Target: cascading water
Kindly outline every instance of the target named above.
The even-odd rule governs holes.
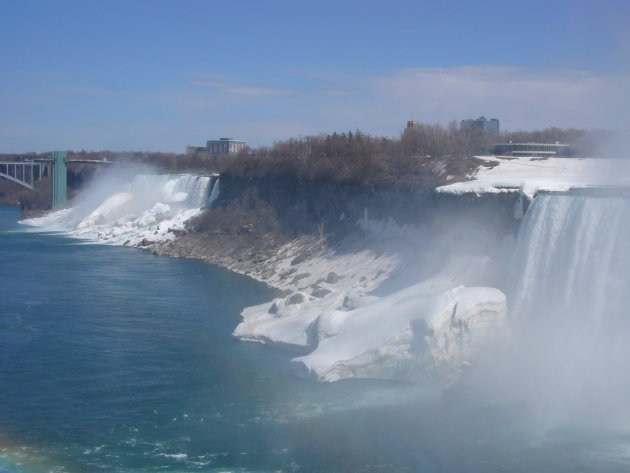
[[[111,244],[142,245],[174,238],[173,232],[184,228],[184,223],[218,198],[219,175],[204,176],[194,175],[160,175],[138,174],[130,180],[122,180],[110,176],[82,193],[80,202],[74,207],[49,214],[45,217],[26,220],[22,223],[49,229],[67,232],[72,236]]]
[[[207,204],[204,206],[209,209],[213,206],[219,197],[220,189],[220,181],[217,175],[217,177],[212,186],[212,189]]]
[[[519,271],[511,313],[515,319],[567,316],[574,320],[577,316],[595,320],[610,316],[620,308],[614,306],[619,297],[620,281],[626,279],[630,261],[628,251],[628,238],[630,234],[630,201],[626,198],[568,194],[560,195],[547,194],[538,196],[527,214],[517,242],[515,267]]]
[[[535,198],[525,217],[518,237],[511,267],[514,273],[512,290],[508,295],[508,308],[513,338],[511,352],[501,362],[504,370],[494,374],[493,382],[486,380],[481,383],[502,387],[505,392],[498,395],[525,402],[534,407],[544,419],[552,421],[623,423],[628,417],[627,400],[630,395],[630,376],[627,369],[630,358],[630,316],[627,299],[630,286],[630,199],[623,195],[584,190],[562,194],[541,194]]]

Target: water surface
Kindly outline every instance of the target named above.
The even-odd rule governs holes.
[[[384,472],[628,471],[624,438],[609,439],[580,432],[533,433],[518,407],[488,406],[483,401],[465,402],[461,394],[366,382],[345,382],[321,386],[295,377],[289,372],[289,354],[259,345],[235,342],[230,336],[244,307],[271,299],[275,291],[247,278],[199,262],[157,256],[132,248],[88,244],[57,234],[37,232],[14,223],[20,217],[15,207],[0,207],[0,473],[48,472],[255,471]]]

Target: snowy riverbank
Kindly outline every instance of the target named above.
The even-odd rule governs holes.
[[[67,232],[71,236],[104,243],[145,247],[159,254],[200,259],[252,277],[282,291],[282,295],[267,303],[244,309],[242,322],[234,329],[235,338],[287,348],[299,354],[292,360],[296,372],[322,382],[350,378],[369,378],[448,382],[455,379],[480,350],[506,337],[506,295],[496,287],[487,287],[489,266],[509,252],[509,241],[503,249],[501,235],[488,239],[482,251],[456,251],[483,234],[484,221],[468,223],[453,237],[448,231],[460,224],[460,213],[447,216],[439,232],[428,232],[419,216],[416,224],[402,225],[391,220],[370,220],[366,209],[364,217],[351,224],[345,237],[331,243],[322,231],[319,235],[307,234],[283,242],[281,236],[249,234],[248,225],[232,230],[198,233],[187,230],[186,221],[218,198],[219,181],[215,177],[192,176],[142,176],[114,190],[101,186],[102,190],[87,192],[79,206],[24,223]],[[511,159],[484,157],[489,166],[480,168],[472,180],[438,188],[437,193],[456,195],[514,192],[532,198],[538,190],[563,191],[575,186],[623,184],[626,178],[621,172],[615,179],[609,179],[622,161],[563,158],[523,158]],[[515,209],[516,219],[522,215]]]
[[[305,354],[292,359],[296,372],[320,381],[333,381],[350,378],[367,378],[446,382],[456,378],[478,349],[492,342],[495,332],[505,330],[506,296],[497,289],[464,285],[484,269],[486,259],[464,258],[445,261],[443,268],[429,268],[428,239],[418,227],[364,220],[359,223],[364,237],[344,242],[337,248],[322,249],[305,260],[295,259],[303,253],[308,242],[295,241],[282,248],[274,260],[263,263],[256,271],[245,273],[285,290],[286,295],[243,311],[243,322],[236,327],[233,335],[239,339],[289,348]],[[261,279],[262,271],[273,276]]]

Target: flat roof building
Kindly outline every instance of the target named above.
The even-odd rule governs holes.
[[[207,149],[206,147],[192,146],[187,146],[186,149],[186,154],[194,154],[205,153]]]
[[[495,118],[489,120],[482,116],[476,119],[472,119],[462,120],[460,123],[460,130],[467,130],[473,128],[477,128],[487,132],[489,136],[496,137],[499,135],[499,120]]]
[[[495,155],[514,156],[532,156],[536,157],[567,156],[571,156],[573,151],[570,145],[557,143],[552,144],[548,143],[537,143],[533,142],[523,143],[509,143],[494,144],[494,151]]]
[[[214,156],[229,155],[236,154],[243,150],[246,145],[246,141],[235,140],[231,138],[221,138],[218,140],[208,140],[206,148],[209,156]]]

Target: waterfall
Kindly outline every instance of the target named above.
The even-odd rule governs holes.
[[[186,194],[185,203],[191,207],[200,207],[204,205],[208,198],[208,191],[211,181],[211,177],[206,176],[188,175],[184,175],[174,181],[174,188],[175,192],[181,192]]]
[[[213,207],[214,203],[216,202],[219,197],[220,191],[220,182],[218,174],[217,176],[213,176],[214,178],[211,191],[210,196],[205,206],[205,208],[209,209]]]
[[[177,231],[183,230],[186,221],[200,212],[209,202],[218,197],[218,175],[204,176],[189,174],[139,174],[131,178],[114,175],[108,176],[88,187],[81,193],[79,202],[72,208],[52,213],[44,217],[25,220],[23,223],[44,229],[62,231],[72,236],[89,240],[111,244],[144,245],[155,242],[173,239]]]
[[[630,200],[622,197],[594,196],[582,193],[557,195],[547,194],[536,197],[524,220],[517,242],[514,265],[518,274],[513,294],[511,314],[517,319],[543,317],[583,317],[598,319],[620,308],[615,306],[624,288],[620,286],[620,281],[627,281],[630,264],[628,245],[630,234]]]
[[[502,375],[485,384],[502,387],[505,399],[509,396],[532,405],[545,421],[554,421],[622,423],[630,420],[630,410],[626,402],[630,395],[630,343],[630,313],[628,306],[630,277],[630,199],[620,195],[604,195],[584,191],[561,194],[543,194],[536,196],[525,216],[517,240],[511,267],[513,272],[512,287],[508,294],[508,308],[513,337],[510,350],[502,355],[504,364]]]

